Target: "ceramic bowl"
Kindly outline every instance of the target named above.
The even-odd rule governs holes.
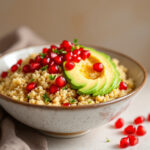
[[[20,102],[12,99],[6,96],[0,95],[0,103],[5,110],[12,116],[19,121],[29,126],[39,130],[42,132],[52,136],[59,137],[73,137],[81,135],[87,132],[91,129],[105,124],[107,123],[119,115],[123,111],[126,109],[131,101],[143,86],[145,82],[146,78],[146,73],[144,68],[137,62],[129,57],[117,52],[100,47],[90,46],[98,50],[106,53],[112,57],[119,59],[121,64],[125,65],[129,69],[128,75],[135,80],[135,89],[131,93],[127,95],[113,100],[108,102],[96,104],[80,106],[65,107],[37,105],[24,102]],[[47,46],[40,46],[27,48],[7,53],[0,56],[0,72],[9,68],[20,58],[26,58],[29,54],[36,53],[40,52],[43,47],[49,47]]]

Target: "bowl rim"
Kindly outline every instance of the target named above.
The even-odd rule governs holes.
[[[101,107],[103,106],[112,104],[117,103],[135,95],[144,85],[146,81],[147,77],[147,73],[144,67],[138,62],[129,56],[126,55],[122,53],[116,51],[109,48],[107,48],[99,46],[84,44],[80,44],[83,45],[94,48],[97,50],[99,49],[100,50],[106,51],[106,53],[109,52],[114,53],[121,56],[125,57],[133,62],[140,67],[141,70],[144,74],[144,78],[142,82],[139,86],[139,87],[135,89],[130,93],[124,96],[114,99],[113,100],[101,103],[95,104],[86,105],[72,106],[66,107],[68,106],[55,106],[43,105],[31,104],[27,102],[18,101],[13,99],[10,97],[3,95],[0,92],[0,98],[9,102],[14,102],[12,103],[20,104],[26,106],[40,108],[53,109],[70,110],[84,109],[93,108]],[[7,51],[0,54],[0,60],[3,56],[4,57],[7,55],[18,51],[18,52],[23,50],[26,49],[30,48],[30,49],[38,47],[46,47],[52,44],[47,44],[45,45],[33,46],[19,49],[15,50]],[[56,42],[55,44],[57,44]]]

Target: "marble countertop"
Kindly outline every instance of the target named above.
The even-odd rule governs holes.
[[[118,144],[120,140],[124,135],[121,133],[122,129],[114,129],[113,124],[114,126],[114,121],[113,121],[106,125],[92,130],[87,134],[83,136],[75,138],[69,139],[60,139],[48,137],[49,150],[115,150],[119,149]],[[119,116],[125,118],[126,124],[128,124],[132,122],[135,117],[139,115],[143,115],[147,116],[148,113],[150,113],[150,75],[148,75],[148,78],[146,84],[142,90],[135,98],[126,111]],[[136,146],[127,148],[127,150],[149,150],[150,148],[150,123],[147,122],[143,124],[146,128],[148,133],[144,136],[139,138],[139,144]],[[110,141],[111,142],[106,142],[107,137]]]

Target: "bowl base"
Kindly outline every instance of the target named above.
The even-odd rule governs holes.
[[[56,132],[44,131],[39,130],[40,132],[48,136],[58,138],[72,138],[81,136],[87,134],[89,131],[90,130],[77,132],[69,133],[60,133]]]

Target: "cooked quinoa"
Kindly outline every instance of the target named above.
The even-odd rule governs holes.
[[[54,83],[56,78],[53,80],[50,79],[50,73],[44,70],[36,70],[35,72],[31,73],[26,73],[26,74],[21,71],[23,66],[24,65],[28,63],[31,58],[35,58],[36,54],[31,54],[28,58],[24,60],[22,64],[16,72],[11,72],[9,69],[8,74],[9,75],[5,78],[0,78],[0,93],[2,94],[10,97],[17,101],[27,102],[31,104],[46,105],[60,106],[66,103],[70,103],[71,106],[94,104],[101,103],[113,100],[114,99],[126,95],[132,91],[134,87],[134,83],[132,79],[127,76],[128,69],[124,66],[119,64],[119,60],[115,59],[113,59],[113,61],[116,65],[118,70],[120,73],[121,80],[127,84],[128,85],[127,90],[120,90],[119,88],[115,89],[110,93],[103,96],[80,95],[78,95],[76,90],[71,89],[69,84],[62,88],[54,94],[48,94],[47,90],[50,85]],[[37,87],[31,91],[29,92],[26,91],[26,88],[29,82],[30,82],[33,81],[37,83]],[[64,76],[63,72],[59,74],[55,74],[55,78],[61,75]],[[48,98],[48,101],[45,100],[45,96],[47,100]]]

